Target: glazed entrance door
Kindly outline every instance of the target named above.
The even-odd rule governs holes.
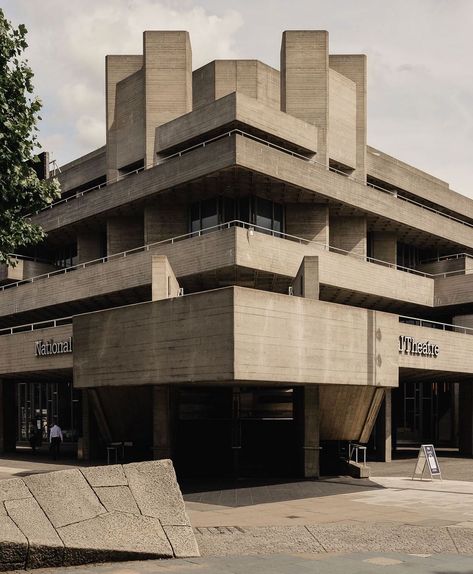
[[[453,383],[401,382],[399,388],[395,393],[397,417],[396,442],[398,447],[405,445],[417,445],[423,443],[433,443],[440,446],[453,446],[455,438],[453,410],[453,391],[454,387]]]

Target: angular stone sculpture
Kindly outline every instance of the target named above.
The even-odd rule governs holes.
[[[165,460],[129,464],[66,470],[0,481],[0,571],[55,566],[65,566],[104,561],[200,556],[197,544],[186,513],[183,500],[171,461]]]

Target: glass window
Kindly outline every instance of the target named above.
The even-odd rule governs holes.
[[[218,225],[219,222],[218,219],[217,200],[214,198],[201,202],[201,229],[206,229]]]
[[[273,202],[265,199],[260,198],[256,198],[256,225],[268,229],[272,229],[273,213]]]

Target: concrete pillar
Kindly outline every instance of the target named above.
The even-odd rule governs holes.
[[[328,52],[329,36],[327,31],[285,31],[282,36],[280,73],[281,93],[281,110],[318,127],[317,161],[328,166],[328,133],[329,111],[329,56]]]
[[[364,183],[366,182],[366,156],[367,134],[367,59],[365,55],[329,55],[329,62],[330,68],[338,72],[353,81],[356,87],[356,168],[352,174],[355,178]]]
[[[294,390],[294,400],[295,418],[299,433],[301,449],[301,473],[304,478],[318,478],[320,475],[320,435],[319,430],[320,422],[319,389],[318,385],[307,385],[303,387],[296,387]]]
[[[307,203],[288,203],[285,207],[285,226],[287,234],[292,235],[327,245],[329,240],[329,212],[327,204]]]
[[[93,413],[92,412],[87,388],[81,391],[82,426],[82,437],[79,438],[78,453],[78,460],[91,460],[91,442],[93,434],[91,426]]]
[[[139,217],[114,217],[107,220],[107,254],[110,255],[123,252],[144,245],[144,237],[143,218]]]
[[[179,285],[171,266],[166,256],[153,255],[152,258],[152,301],[155,301],[178,296],[179,289]]]
[[[395,233],[389,232],[374,232],[370,235],[371,247],[371,256],[375,259],[396,265],[397,261],[397,237]]]
[[[365,258],[367,254],[367,226],[366,217],[335,216],[330,218],[329,239],[330,247],[358,255]]]
[[[90,232],[83,231],[78,233],[77,238],[77,247],[78,263],[82,263],[98,259],[106,255],[104,252],[103,239],[103,233],[90,231]]]
[[[303,297],[314,299],[319,299],[319,258],[316,256],[305,256],[303,260],[296,276],[293,282],[293,295]]]
[[[144,31],[143,38],[144,77],[145,103],[145,167],[152,167],[155,163],[155,131],[158,126],[187,113],[192,111],[192,56],[189,35],[186,31]]]
[[[166,459],[172,457],[172,432],[171,428],[172,422],[171,397],[171,391],[169,385],[157,385],[153,387],[153,459]]]
[[[170,200],[160,200],[159,203],[146,206],[144,210],[144,238],[146,244],[154,243],[182,235],[188,234],[188,210],[186,205]]]
[[[385,389],[385,397],[378,413],[376,424],[376,451],[378,460],[386,462],[391,462],[392,458],[392,389]]]
[[[144,157],[144,83],[141,69],[143,65],[143,55],[112,55],[106,57],[105,63],[106,73],[105,87],[106,93],[106,155],[107,181],[115,181],[118,177],[118,168],[126,165]],[[128,145],[130,132],[137,133],[141,144],[137,147]],[[135,154],[131,160],[125,159],[130,153]],[[120,83],[128,78],[127,86]],[[128,94],[129,98],[125,97],[130,90],[135,93]],[[135,83],[134,87],[129,84]]]
[[[462,455],[473,456],[473,381],[465,381],[460,383],[459,384],[459,450]]]
[[[10,452],[14,452],[16,447],[16,424],[17,420],[16,385],[12,382],[0,380],[0,454],[4,454]]]

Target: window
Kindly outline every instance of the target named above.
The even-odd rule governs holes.
[[[189,216],[189,231],[192,232],[202,231],[221,224],[236,220],[255,225],[258,227],[282,233],[284,230],[284,210],[283,205],[274,202],[270,200],[254,196],[248,196],[246,197],[237,199],[229,198],[214,198],[197,202],[191,205]]]
[[[77,255],[77,246],[76,242],[71,244],[67,245],[56,251],[54,259],[54,264],[59,267],[65,268],[66,267],[70,267],[77,264],[78,260]]]

